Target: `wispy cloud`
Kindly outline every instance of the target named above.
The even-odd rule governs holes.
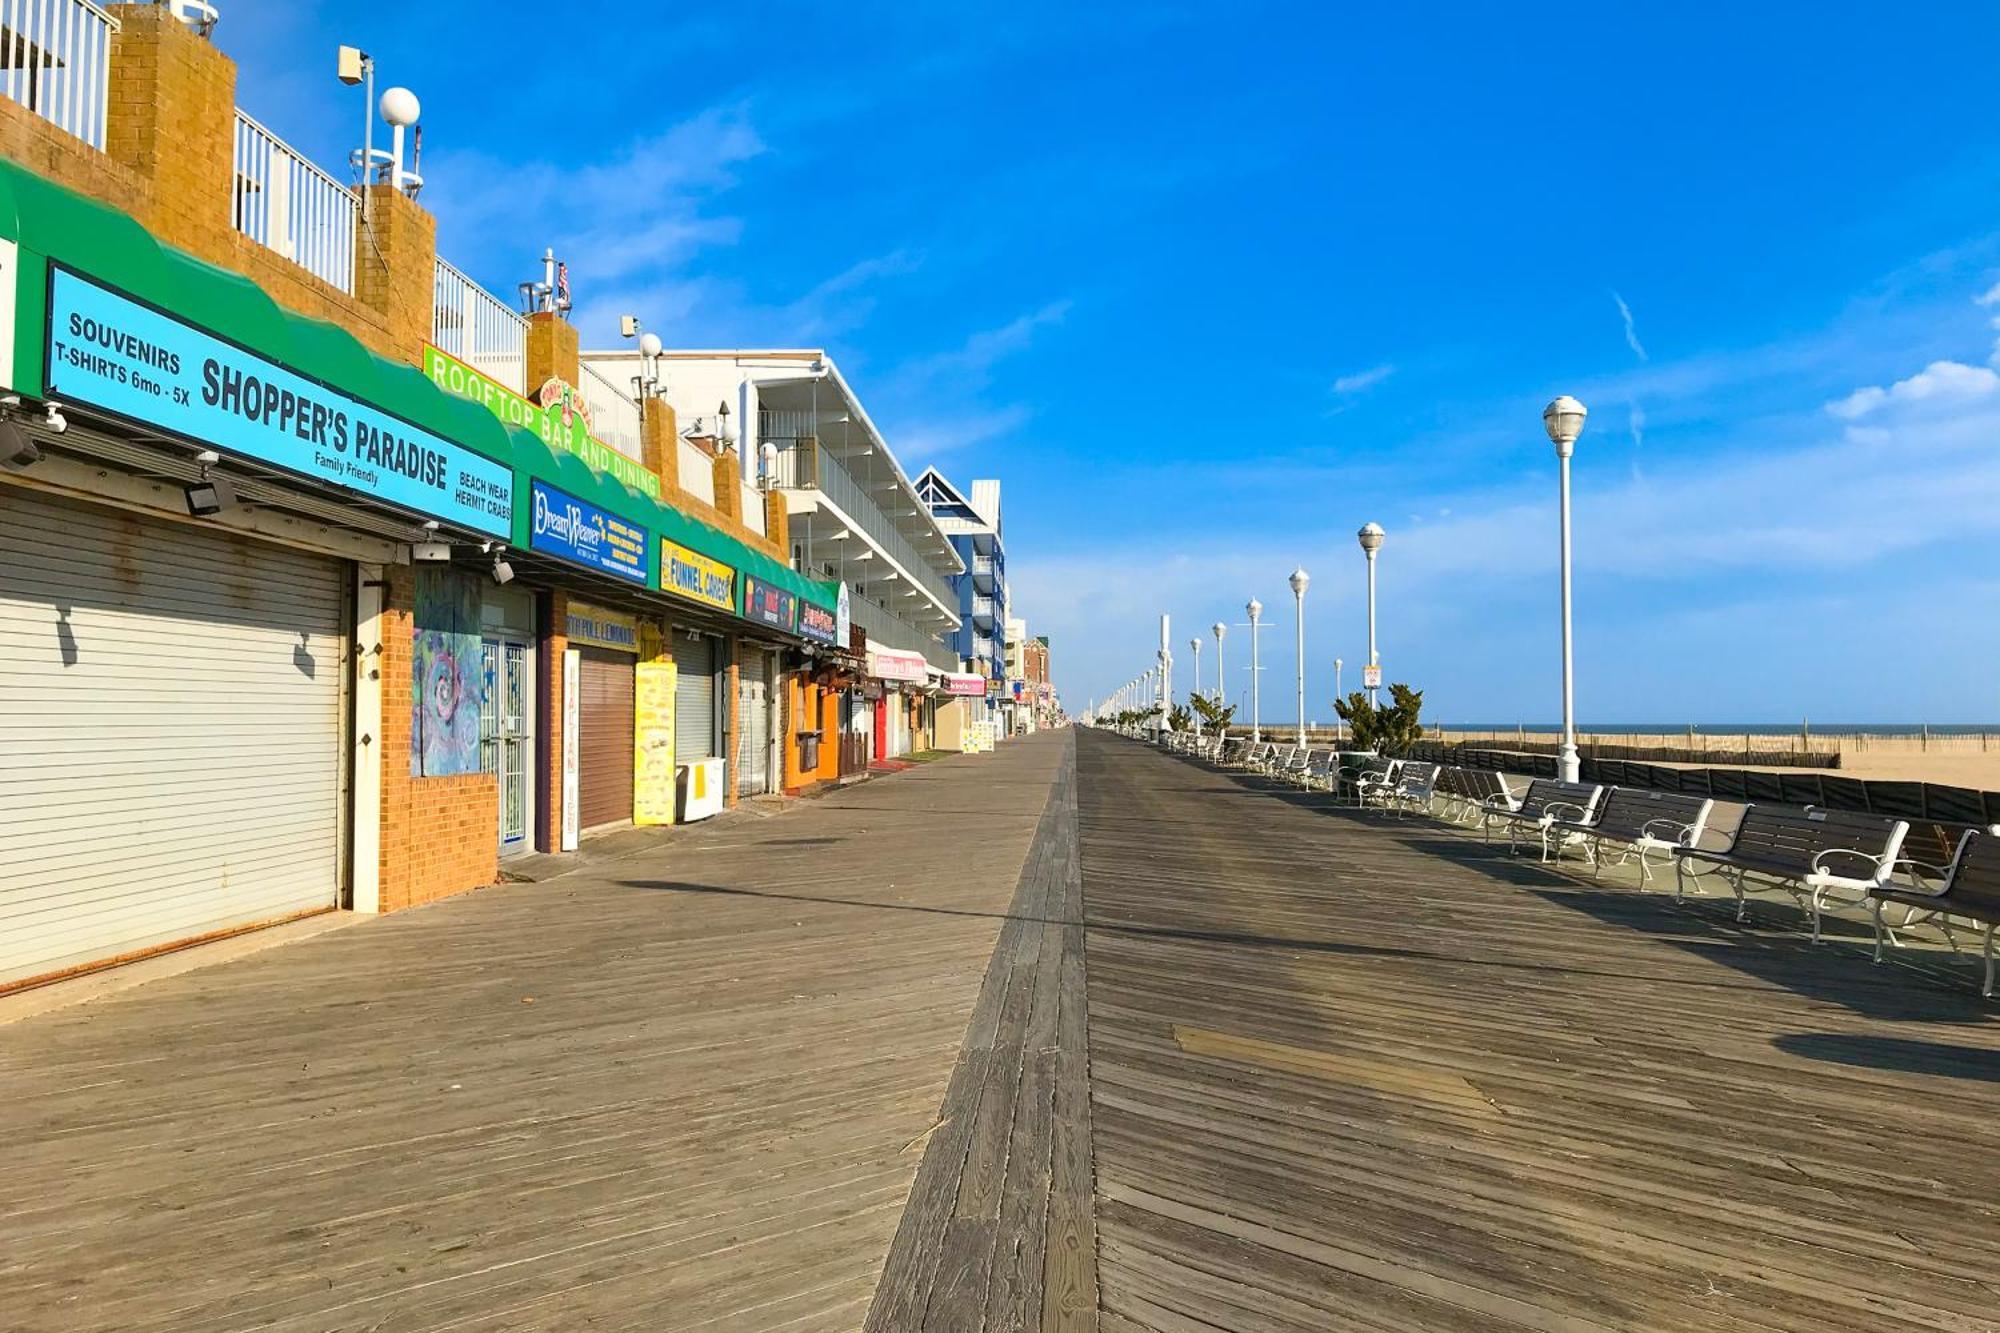
[[[1066,297],[1049,302],[994,327],[973,331],[958,346],[912,359],[887,375],[881,389],[895,423],[890,443],[907,461],[926,460],[1002,438],[1026,424],[1035,415],[1032,405],[1018,401],[991,403],[985,399],[1005,361],[1027,350],[1044,331],[1061,324],[1074,306]]]
[[[1365,370],[1340,376],[1334,380],[1332,387],[1335,394],[1344,397],[1350,397],[1362,393],[1385,380],[1395,373],[1396,366],[1384,363]]]
[[[1634,315],[1629,305],[1618,292],[1612,291],[1612,295],[1622,320],[1625,340],[1629,348],[1641,362],[1650,362],[1650,357],[1638,337]]]

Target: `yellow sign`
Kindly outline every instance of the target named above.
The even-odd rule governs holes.
[[[572,600],[568,605],[566,629],[567,638],[572,646],[594,646],[632,654],[638,653],[638,622],[635,616]]]
[[[666,591],[734,613],[736,570],[712,558],[663,538],[661,544],[661,586]]]
[[[677,667],[672,661],[638,663],[635,667],[635,708],[634,825],[667,825],[675,822],[676,789],[675,774],[675,702]]]

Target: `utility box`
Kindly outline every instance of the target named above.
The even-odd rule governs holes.
[[[724,803],[725,761],[718,757],[677,765],[678,822],[690,822],[705,819],[721,812]]]

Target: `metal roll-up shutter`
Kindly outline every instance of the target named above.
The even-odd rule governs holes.
[[[82,504],[0,485],[0,983],[57,972],[337,904],[342,866],[343,688],[346,565],[233,533]]]
[[[707,638],[692,639],[684,637],[675,641],[673,654],[677,667],[676,710],[676,763],[685,763],[716,756],[715,735],[714,644]]]
[[[744,653],[739,663],[739,698],[737,760],[739,777],[738,792],[744,794],[760,794],[769,790],[769,751],[771,716],[771,699],[768,669],[769,654],[760,649],[751,649]]]
[[[632,819],[635,749],[635,719],[634,658],[627,654],[586,646],[579,651],[579,750],[578,801],[580,825],[586,829]]]

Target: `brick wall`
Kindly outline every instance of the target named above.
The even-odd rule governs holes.
[[[496,778],[487,773],[438,778],[417,778],[410,775],[412,669],[414,658],[414,570],[408,566],[391,566],[387,572],[382,632],[381,677],[382,682],[381,911],[394,911],[492,883],[498,878]]]

